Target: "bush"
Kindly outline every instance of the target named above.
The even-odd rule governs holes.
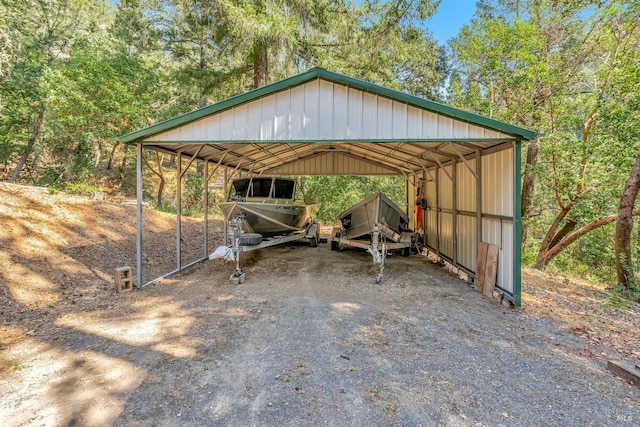
[[[105,188],[93,185],[85,182],[79,183],[72,183],[70,182],[65,184],[64,188],[64,192],[70,194],[79,195],[83,195],[88,196],[94,193],[101,193],[106,192]]]

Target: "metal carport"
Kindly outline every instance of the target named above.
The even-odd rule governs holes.
[[[536,132],[321,69],[313,70],[231,98],[120,137],[120,142],[137,145],[137,287],[142,285],[142,149],[151,149],[176,155],[178,159],[178,183],[183,177],[182,157],[189,157],[188,167],[196,160],[203,161],[206,180],[211,176],[209,165],[258,174],[281,175],[403,175],[408,181],[408,194],[415,194],[417,179],[423,179],[427,207],[422,230],[426,246],[440,257],[473,276],[478,241],[498,244],[500,249],[496,289],[516,305],[520,306],[520,285],[521,281],[520,204],[521,142],[536,138]],[[181,262],[180,202],[177,205],[177,267],[171,274],[188,267]],[[205,213],[205,260],[207,244],[207,219]],[[412,201],[408,200],[408,213],[413,216]],[[208,206],[208,192],[204,191],[205,206]]]

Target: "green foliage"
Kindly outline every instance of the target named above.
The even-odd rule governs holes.
[[[628,287],[620,285],[615,285],[611,287],[610,291],[611,295],[609,299],[610,304],[618,308],[627,309],[631,307],[631,302],[640,303],[640,287],[637,283],[633,283]]]
[[[184,181],[184,190],[182,200],[183,208],[186,212],[193,213],[198,212],[202,213],[203,211],[202,201],[204,188],[204,177],[202,173],[190,171],[186,174],[186,178]]]
[[[306,196],[321,202],[321,208],[318,216],[320,221],[329,224],[336,223],[338,214],[373,193],[380,191],[389,197],[401,208],[406,207],[406,200],[405,181],[403,177],[388,177],[312,176],[303,178],[302,185]]]
[[[101,186],[97,186],[86,182],[67,182],[64,187],[64,192],[69,194],[90,196],[94,193],[102,193],[107,192],[105,188]]]

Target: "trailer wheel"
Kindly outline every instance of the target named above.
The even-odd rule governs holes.
[[[243,233],[239,238],[239,245],[244,246],[250,246],[257,245],[261,243],[263,239],[263,235],[256,233]]]
[[[332,239],[331,242],[331,250],[336,251],[337,249],[338,251],[340,246],[339,242]],[[338,229],[334,228],[333,232],[332,233],[335,238],[341,238],[341,231]]]
[[[401,256],[406,257],[408,257],[410,255],[411,249],[410,247],[406,247],[401,249]]]

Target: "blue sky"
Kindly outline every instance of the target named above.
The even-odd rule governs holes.
[[[430,20],[426,23],[426,27],[432,31],[436,39],[442,44],[446,44],[447,40],[455,37],[463,24],[470,22],[471,18],[476,10],[476,0],[442,0],[438,9],[438,13]]]

